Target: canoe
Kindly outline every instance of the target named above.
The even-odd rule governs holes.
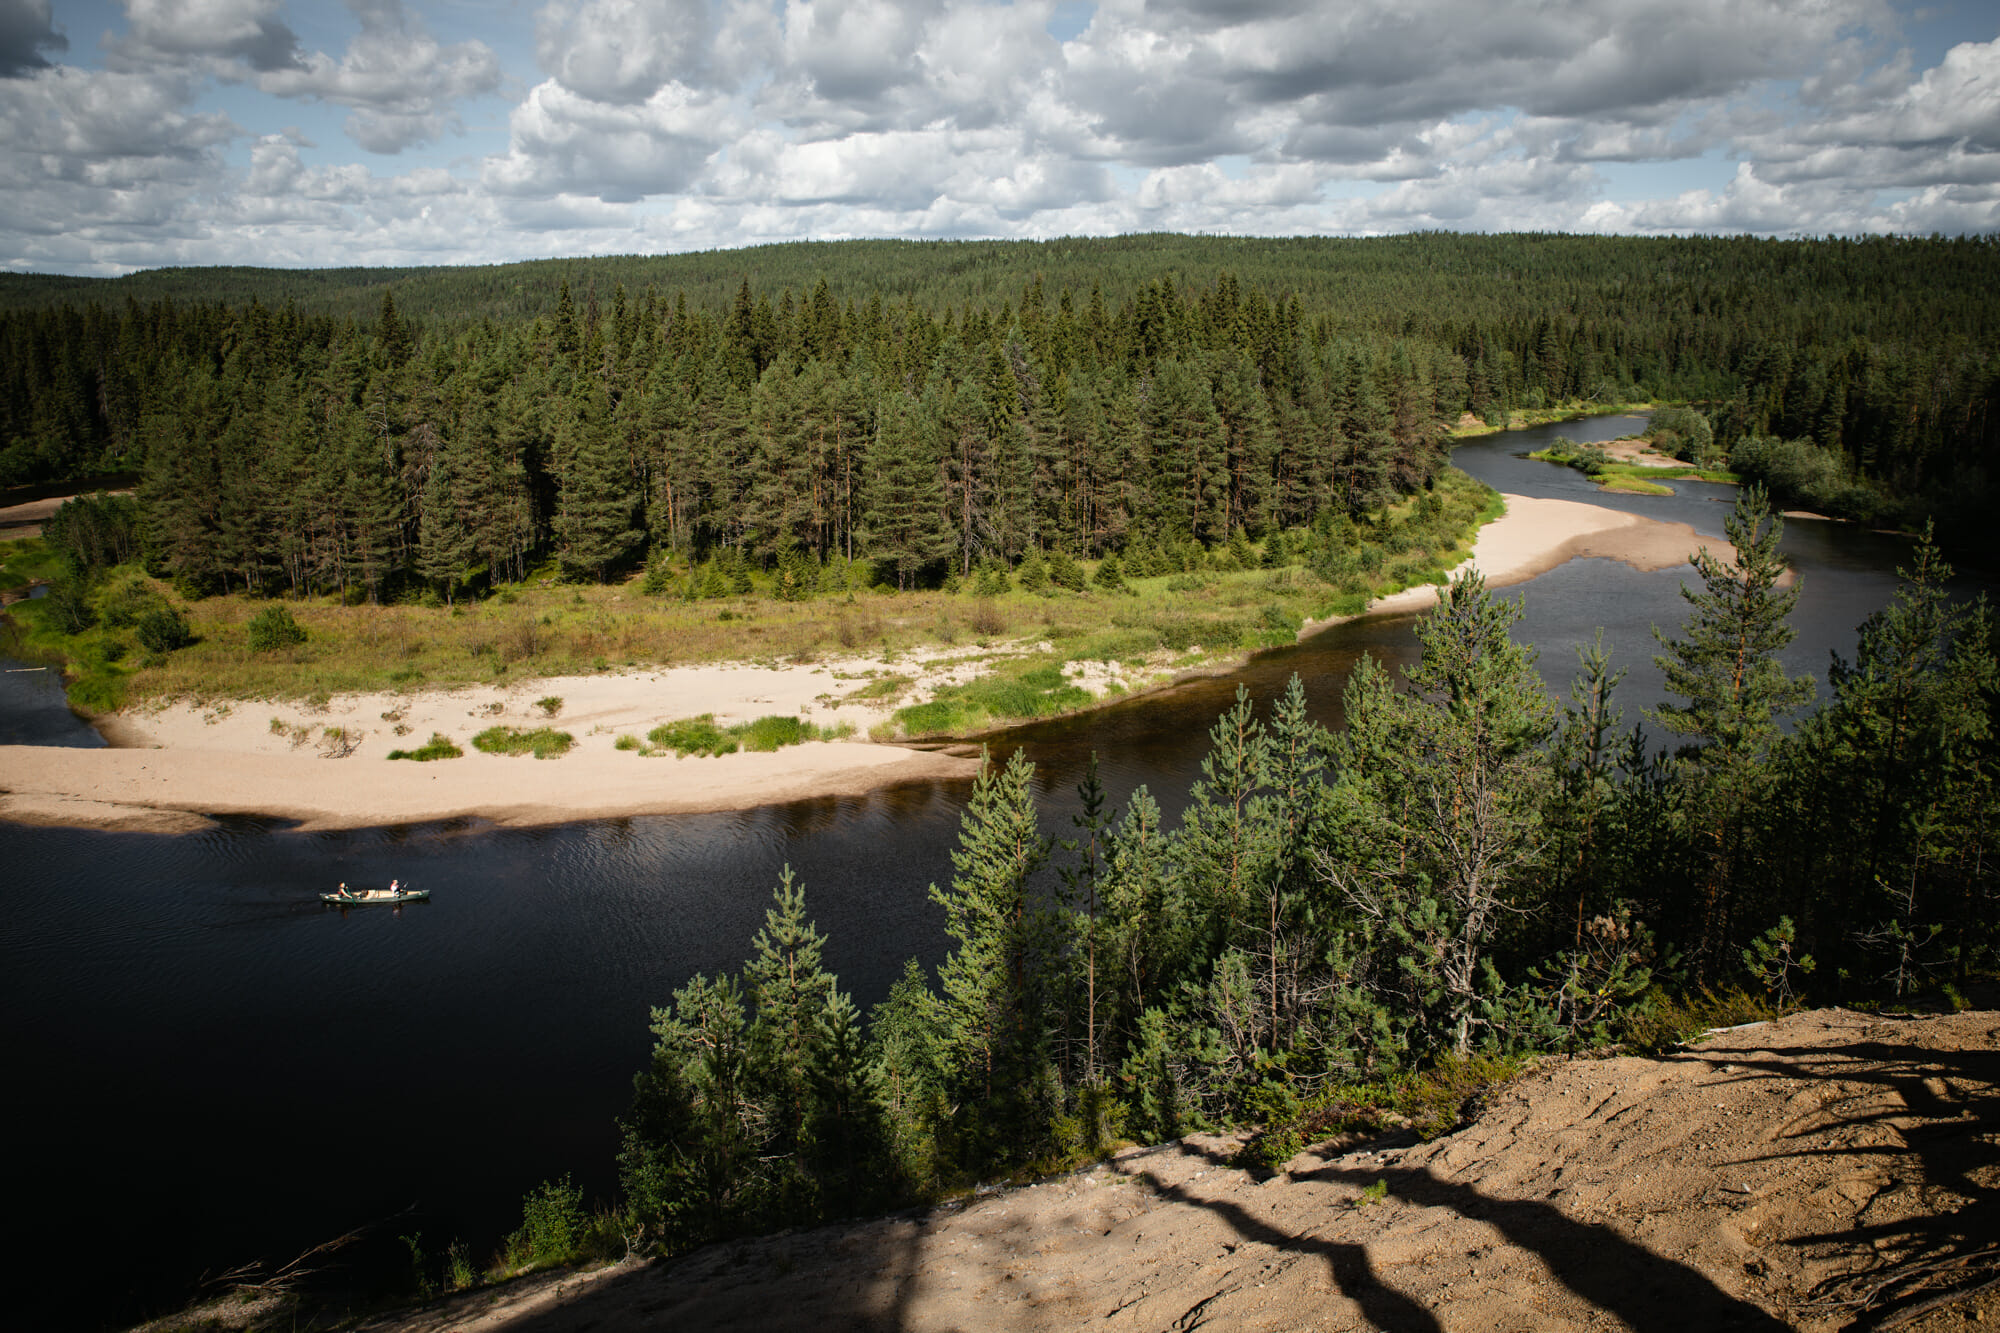
[[[406,889],[391,895],[365,896],[344,894],[339,892],[321,893],[320,898],[325,903],[347,906],[370,905],[394,905],[411,901],[427,901],[430,895],[428,889]]]

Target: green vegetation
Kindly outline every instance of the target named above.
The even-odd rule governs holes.
[[[306,630],[297,623],[288,608],[282,605],[271,605],[263,608],[250,620],[247,631],[248,644],[253,651],[271,652],[304,644],[309,637]]]
[[[1736,473],[1718,467],[1666,462],[1656,464],[1615,461],[1601,445],[1579,443],[1560,436],[1549,447],[1529,454],[1531,458],[1568,466],[1585,473],[1600,483],[1600,489],[1612,492],[1656,495],[1673,494],[1672,489],[1662,484],[1665,480],[1688,479],[1734,484],[1741,480]],[[1706,420],[1697,413],[1689,413],[1693,417],[1706,427]],[[1671,440],[1672,432],[1662,432]]]
[[[506,726],[493,726],[479,733],[471,739],[474,747],[485,753],[515,756],[532,753],[537,760],[555,758],[567,753],[574,743],[573,734],[544,727],[530,731]]]
[[[771,715],[722,728],[717,725],[711,713],[660,725],[648,734],[647,745],[617,746],[621,749],[637,749],[644,753],[671,751],[679,756],[722,756],[740,749],[755,752],[773,752],[785,746],[839,739],[852,734],[853,728],[845,723],[827,728],[786,715]]]
[[[1059,664],[1043,662],[1017,674],[996,673],[939,690],[933,701],[900,709],[893,715],[892,731],[908,736],[967,735],[986,729],[999,721],[1046,717],[1088,706],[1092,699],[1089,692],[1067,681]]]
[[[484,599],[444,604],[349,605],[334,596],[275,603],[238,593],[210,595],[178,607],[160,582],[128,564],[60,584],[79,593],[19,606],[16,649],[71,664],[78,706],[106,708],[127,697],[280,698],[585,673],[607,665],[731,660],[753,654],[797,660],[870,646],[892,653],[976,636],[981,643],[1048,639],[1054,660],[1134,661],[1201,645],[1210,661],[1292,640],[1303,620],[1358,612],[1367,597],[1440,576],[1460,559],[1479,522],[1499,512],[1497,496],[1449,469],[1427,491],[1355,521],[1327,516],[1304,528],[1273,531],[1255,543],[1237,532],[1227,544],[1139,541],[1125,554],[1116,592],[1093,580],[1102,562],[1075,562],[1084,590],[1011,588],[996,595],[855,588],[848,596],[788,601],[774,595],[765,575],[749,576],[752,591],[729,596],[742,615],[724,624],[699,600],[634,598],[630,588],[544,584],[536,572]],[[0,543],[0,559],[66,568],[38,542]],[[861,698],[892,697],[898,685],[871,681]],[[108,609],[112,658],[103,656],[100,602]],[[53,613],[78,609],[74,634]],[[661,557],[652,570],[699,568]],[[253,641],[290,645],[258,651]]]
[[[1704,562],[1685,626],[1661,644],[1671,703],[1653,717],[1681,746],[1658,754],[1613,704],[1619,678],[1602,643],[1584,651],[1569,699],[1558,707],[1509,630],[1521,609],[1463,578],[1417,630],[1423,657],[1398,677],[1366,658],[1348,682],[1341,734],[1312,724],[1298,680],[1261,716],[1244,693],[1218,721],[1188,808],[1172,828],[1143,787],[1114,812],[1092,770],[1081,785],[1073,837],[1058,845],[1042,834],[1032,765],[1021,754],[985,766],[964,812],[950,882],[932,887],[953,946],[933,976],[914,962],[864,1021],[824,963],[825,945],[788,870],[741,973],[693,979],[653,1014],[654,1050],[621,1128],[622,1216],[667,1252],[747,1233],[829,1220],[1076,1164],[1125,1141],[1247,1125],[1244,1163],[1276,1168],[1305,1146],[1352,1130],[1445,1133],[1537,1052],[1661,1047],[1815,998],[1948,1003],[2000,961],[1995,660],[1987,611],[1944,596],[1949,571],[1926,540],[1894,603],[1863,626],[1856,662],[1835,664],[1828,705],[1799,718],[1807,690],[1780,666],[1792,593],[1775,588],[1777,528],[1759,492],[1746,490],[1728,524],[1741,563]]]
[[[699,755],[716,757],[735,752],[739,748],[737,740],[715,724],[712,713],[658,725],[648,734],[647,742],[663,751],[670,750],[680,756]]]
[[[395,749],[390,751],[387,757],[392,760],[405,759],[423,762],[461,757],[464,751],[443,734],[434,732],[424,745],[414,750]]]

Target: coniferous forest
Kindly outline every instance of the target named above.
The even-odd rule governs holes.
[[[1779,660],[1798,586],[1780,587],[1779,525],[1752,489],[1727,524],[1738,562],[1701,557],[1682,626],[1659,643],[1670,701],[1634,716],[1620,704],[1604,645],[1582,651],[1567,699],[1551,700],[1531,650],[1508,637],[1521,608],[1465,577],[1417,627],[1422,660],[1397,677],[1365,656],[1346,687],[1344,728],[1332,733],[1310,720],[1299,679],[1263,713],[1243,694],[1217,722],[1188,807],[1172,826],[1143,786],[1114,811],[1090,771],[1067,838],[1044,833],[1026,758],[991,756],[964,813],[950,883],[931,886],[954,946],[932,980],[915,961],[865,1020],[826,967],[803,889],[787,872],[740,974],[694,978],[653,1014],[654,1051],[623,1124],[621,1219],[674,1251],[722,1237],[877,1210],[1009,1174],[1057,1169],[1119,1144],[1247,1123],[1251,1159],[1279,1166],[1303,1146],[1356,1126],[1456,1124],[1465,1098],[1523,1054],[1657,1043],[1819,995],[1897,1008],[1952,999],[1995,962],[2000,691],[1988,608],[1947,597],[1948,566],[1922,538],[1892,602],[1863,625],[1854,661],[1836,661],[1817,710],[1815,681],[1788,677]]]
[[[1990,240],[1758,240],[1426,235],[1361,241],[1143,237],[1011,244],[855,242],[712,254],[404,271],[171,270],[114,280],[0,276],[0,485],[137,471],[148,564],[189,590],[384,598],[424,587],[449,600],[553,557],[574,577],[603,578],[661,551],[792,570],[792,584],[857,559],[898,587],[1054,550],[1094,557],[1147,542],[1214,542],[1293,527],[1326,513],[1359,517],[1429,484],[1443,463],[1448,423],[1567,403],[1687,400],[1702,417],[1700,451],[1768,484],[1780,498],[1871,521],[1935,515],[1947,540],[1982,515],[1993,491],[2000,252]]]
[[[933,977],[915,963],[866,1016],[827,971],[803,887],[787,876],[739,974],[694,978],[652,1015],[656,1045],[622,1124],[620,1230],[676,1251],[715,1238],[857,1214],[1205,1126],[1256,1124],[1265,1161],[1398,1104],[1415,1069],[1496,1069],[1518,1054],[1647,1039],[1689,1014],[1819,992],[1896,1003],[1955,994],[1994,966],[2000,687],[1987,608],[1952,600],[1943,546],[1968,538],[1993,502],[2000,438],[2000,250],[1991,239],[1760,240],[1420,235],[1366,241],[1146,237],[1019,244],[860,242],[713,254],[402,271],[173,270],[111,281],[0,277],[0,485],[136,473],[136,500],[78,504],[47,535],[83,567],[137,560],[190,594],[457,602],[555,565],[579,582],[672,568],[688,598],[761,579],[781,597],[1062,569],[1081,587],[1078,558],[1160,575],[1222,547],[1282,563],[1292,541],[1330,552],[1404,498],[1440,511],[1451,430],[1537,410],[1673,400],[1662,420],[1689,458],[1753,480],[1727,527],[1739,562],[1702,557],[1683,623],[1658,645],[1669,701],[1642,714],[1621,705],[1608,651],[1585,652],[1566,699],[1550,699],[1532,651],[1508,637],[1519,608],[1468,578],[1419,624],[1421,663],[1398,677],[1365,658],[1348,683],[1340,732],[1313,723],[1298,685],[1262,714],[1244,697],[1219,719],[1188,809],[1171,821],[1143,787],[1117,810],[1090,778],[1073,829],[1045,832],[1024,757],[993,755],[971,794],[950,879],[931,888],[954,945]],[[1778,655],[1791,637],[1773,501],[1924,529],[1896,596],[1820,683],[1787,677]],[[555,1184],[530,1197],[523,1233],[571,1234],[575,1197]]]

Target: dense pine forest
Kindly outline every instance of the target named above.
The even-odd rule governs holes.
[[[1955,604],[1942,589],[1951,571],[1923,538],[1892,602],[1863,625],[1854,661],[1836,661],[1814,712],[1815,681],[1788,677],[1779,660],[1798,588],[1780,588],[1779,525],[1753,489],[1727,524],[1739,560],[1701,558],[1683,624],[1660,642],[1669,702],[1628,717],[1603,645],[1582,652],[1567,700],[1551,699],[1530,650],[1508,636],[1521,608],[1465,577],[1417,628],[1422,661],[1397,675],[1364,658],[1346,687],[1344,728],[1332,734],[1311,721],[1298,681],[1263,714],[1244,695],[1215,724],[1201,777],[1177,822],[1142,787],[1114,811],[1090,772],[1065,839],[1045,834],[1026,757],[992,755],[965,811],[950,883],[931,887],[954,945],[933,978],[914,962],[865,1022],[826,967],[805,891],[787,872],[741,974],[694,978],[652,1015],[656,1046],[623,1126],[621,1222],[674,1250],[722,1237],[878,1209],[1013,1173],[1055,1170],[1119,1143],[1248,1123],[1247,1165],[1283,1163],[1304,1145],[1356,1127],[1451,1128],[1468,1095],[1524,1054],[1671,1041],[1816,995],[1897,1008],[1949,1000],[1994,964],[2000,686],[1987,607]],[[531,1200],[530,1219],[575,1203],[553,1186]]]
[[[134,470],[144,476],[134,534],[151,568],[193,591],[456,598],[555,560],[571,578],[602,579],[664,553],[731,579],[738,565],[779,572],[798,593],[854,576],[907,588],[1046,551],[1172,566],[1171,549],[1369,514],[1434,482],[1452,423],[1567,403],[1687,400],[1696,410],[1688,450],[1763,480],[1785,499],[1877,521],[1934,513],[1948,538],[1982,513],[1991,496],[2000,253],[1989,239],[1812,241],[1421,235],[1388,239],[1260,241],[1177,236],[1011,243],[853,242],[695,255],[398,271],[177,270],[114,280],[0,277],[0,485]]]

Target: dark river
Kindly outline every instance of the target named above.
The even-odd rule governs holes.
[[[0,1010],[17,1135],[1,1169],[26,1327],[95,1327],[178,1304],[199,1277],[257,1257],[280,1261],[352,1227],[384,1221],[376,1255],[401,1253],[394,1236],[418,1232],[433,1252],[462,1237],[482,1260],[516,1221],[523,1192],[565,1172],[597,1199],[614,1192],[615,1120],[649,1048],[648,1012],[693,974],[738,966],[785,863],[799,872],[834,968],[863,1007],[877,1001],[909,955],[935,963],[946,943],[925,886],[946,877],[966,784],[926,783],[725,815],[644,817],[521,832],[463,823],[310,834],[250,820],[179,838],[0,826]],[[1206,731],[1241,681],[1262,700],[1299,672],[1323,717],[1333,721],[1342,680],[1362,651],[1402,663],[1414,655],[1410,616],[1368,618],[1257,659],[1240,673],[1010,735],[1041,765],[1049,832],[1067,831],[1075,784],[1094,750],[1115,803],[1146,782],[1170,813],[1179,808],[1206,748]],[[1516,636],[1536,644],[1551,684],[1566,689],[1576,647],[1599,628],[1631,673],[1621,691],[1629,725],[1659,692],[1650,627],[1680,625],[1682,570],[1643,575],[1613,562],[1587,559],[1509,591],[1527,602]],[[1789,668],[1823,676],[1829,649],[1851,653],[1857,623],[1888,598],[1906,543],[1824,523],[1789,523],[1785,543],[1805,582]],[[1465,444],[1454,461],[1504,491],[1575,498],[1684,522],[1719,537],[1732,488],[1681,483],[1674,498],[1601,496],[1579,473],[1514,457],[1555,435],[1604,440],[1630,432],[1634,418],[1606,418]],[[94,743],[61,709],[45,674],[0,676],[0,728],[15,742]],[[339,913],[313,897],[337,880],[383,883],[397,876],[434,889],[433,903]]]

